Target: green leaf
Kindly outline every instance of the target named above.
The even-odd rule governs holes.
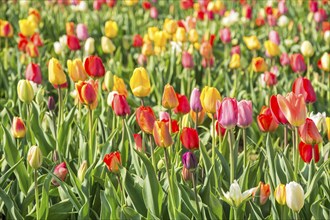
[[[329,219],[329,214],[328,214],[330,210],[328,209],[330,208],[326,208],[322,207],[322,203],[326,200],[324,199],[320,199],[316,201],[312,204],[310,209],[312,213],[314,218],[317,219]]]
[[[64,219],[62,220],[68,219],[72,211],[73,207],[73,206],[69,199],[66,199],[52,206],[50,206],[47,220],[57,220]]]
[[[5,192],[1,187],[0,190],[0,197],[3,202],[4,200],[4,203],[6,207],[8,212],[12,219],[16,219],[18,220],[22,219],[23,220],[23,218],[19,212],[19,207],[18,209],[17,205],[12,199],[7,192]]]
[[[5,187],[4,185],[8,179],[10,175],[14,172],[17,166],[21,163],[24,158],[21,158],[19,161],[8,170],[7,171],[7,172],[3,174],[0,178],[0,188],[4,188]]]
[[[103,191],[100,191],[101,206],[100,219],[110,219],[111,211],[110,205],[109,202],[106,197],[105,192],[105,191],[101,190]]]
[[[69,146],[67,146],[66,142],[68,138],[68,134],[70,129],[71,129],[71,125],[73,121],[75,114],[75,108],[72,108],[68,115],[64,118],[62,125],[61,124],[59,128],[58,141],[58,145],[63,155],[65,151],[65,149]]]
[[[327,167],[330,162],[330,160],[325,161],[321,166],[320,166],[318,170],[314,175],[310,185],[309,185],[305,194],[305,199],[307,199],[309,197],[318,181],[322,175],[322,174],[326,173],[324,171],[326,167]]]
[[[44,183],[42,189],[42,196],[39,209],[38,212],[38,217],[39,215],[41,219],[46,219],[48,218],[49,210],[49,205],[48,201],[49,195],[48,196],[50,186],[51,178],[52,180],[51,175],[47,175],[46,180],[45,178]]]

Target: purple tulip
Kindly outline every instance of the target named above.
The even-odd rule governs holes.
[[[182,157],[182,162],[184,167],[191,171],[195,169],[197,167],[198,163],[196,156],[192,152],[188,151],[189,152],[184,153]]]

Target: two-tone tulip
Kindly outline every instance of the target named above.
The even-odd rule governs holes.
[[[156,117],[151,107],[147,106],[140,106],[136,111],[136,120],[141,130],[149,134],[152,134],[154,126],[154,122],[156,121]]]
[[[147,71],[142,67],[137,67],[133,72],[133,74],[131,78],[130,79],[130,86],[133,94],[137,97],[145,97],[149,95],[151,90],[151,87],[149,77]]]
[[[90,81],[80,81],[77,83],[75,85],[76,90],[79,97],[80,102],[85,105],[87,105],[89,109],[93,109],[92,110],[96,108],[98,103],[97,95],[98,87],[98,82],[93,80],[88,80]]]
[[[42,80],[42,76],[40,67],[39,65],[34,63],[29,63],[27,67],[25,73],[25,77],[27,80],[32,81],[37,84],[41,84]]]
[[[59,164],[55,167],[54,171],[54,175],[62,181],[64,181],[66,177],[67,173],[68,175],[68,170],[66,166],[66,164],[67,163],[63,162]],[[56,180],[53,176],[52,180],[52,184],[56,186],[59,186],[60,184],[57,179]]]
[[[252,67],[254,72],[264,72],[266,71],[268,67],[264,59],[265,58],[259,57],[255,57],[257,58],[253,58],[252,61]]]
[[[307,118],[304,124],[300,125],[298,130],[301,139],[304,143],[312,145],[321,143],[322,142],[322,138],[313,120]]]
[[[266,54],[270,56],[270,57],[274,57],[279,55],[280,53],[279,46],[275,43],[269,40],[267,41],[265,41],[264,45],[266,50]]]
[[[194,153],[189,151],[185,153],[182,156],[182,163],[184,167],[190,171],[194,171],[196,168],[198,164],[198,161]]]
[[[33,169],[37,169],[41,167],[43,159],[42,153],[39,147],[37,146],[32,146],[31,148],[30,146],[27,156],[27,161],[29,164]]]
[[[117,152],[111,152],[113,153],[106,154],[103,160],[103,161],[106,165],[109,171],[113,173],[118,174],[119,172],[120,166],[122,165],[121,162],[121,155],[119,151],[115,151]]]
[[[114,94],[113,100],[112,103],[112,108],[114,112],[117,116],[120,116],[125,117],[125,116],[130,114],[130,108],[127,101],[125,96],[123,95],[118,94]]]
[[[314,103],[316,100],[317,99],[316,94],[310,80],[304,77],[299,77],[294,81],[292,89],[292,92],[298,95],[299,94],[303,95],[304,98],[306,103]]]
[[[67,60],[67,64],[68,72],[70,77],[74,82],[83,81],[87,80],[88,76],[83,66],[83,65],[82,61],[78,58],[77,59],[71,60]]]
[[[176,93],[171,85],[167,84],[166,86],[165,84],[162,100],[162,106],[167,109],[171,109],[176,108],[179,104],[179,102]]]
[[[303,54],[295,53],[297,54],[292,54],[290,57],[290,65],[292,69],[295,73],[300,73],[305,72],[307,68],[305,63],[304,58],[302,55]]]
[[[155,121],[153,130],[153,134],[156,145],[160,147],[168,147],[172,145],[173,143],[173,141],[169,131],[169,127],[165,121]]]
[[[11,131],[15,139],[16,138],[21,138],[25,137],[26,131],[26,127],[24,121],[19,117],[14,117],[13,120],[12,124]]]
[[[286,124],[288,124],[288,121],[285,116],[282,112],[280,108],[277,100],[277,96],[276,95],[272,95],[270,99],[270,106],[269,106],[272,113],[273,117],[276,121],[277,123],[285,125]]]

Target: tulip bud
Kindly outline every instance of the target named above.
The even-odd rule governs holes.
[[[329,54],[325,52],[322,56],[321,59],[322,70],[327,71],[329,72],[330,70],[330,54]]]
[[[113,38],[117,36],[118,31],[118,27],[116,22],[110,20],[105,23],[104,33],[105,31],[105,36],[111,38]]]
[[[182,172],[182,177],[185,182],[191,181],[193,177],[193,176],[192,172],[188,171],[190,170],[188,169],[184,166],[183,165]]]
[[[279,27],[284,27],[288,25],[289,24],[289,20],[287,16],[283,15],[281,16],[280,16],[277,23]]]
[[[286,189],[284,184],[279,184],[276,188],[274,194],[274,196],[277,202],[281,205],[285,205],[286,203]]]
[[[14,137],[15,138],[21,138],[25,137],[26,131],[26,127],[23,120],[19,117],[14,117],[13,119],[12,126],[11,130]]]
[[[34,96],[34,91],[31,85],[30,81],[26,80],[20,80],[18,83],[17,88],[17,92],[19,99],[23,102],[28,104],[33,100]]]
[[[24,36],[28,37],[34,34],[37,27],[37,24],[33,21],[26,19],[21,19],[23,20],[19,20],[19,27],[21,32]]]
[[[296,183],[294,181],[287,184],[285,189],[286,191],[286,203],[289,208],[296,212],[299,212],[302,208],[304,205],[304,193],[303,189],[300,184]]]
[[[193,172],[196,168],[198,164],[198,161],[196,157],[192,152],[189,151],[185,153],[182,156],[182,160],[183,166],[189,170],[189,171]]]
[[[309,41],[304,41],[302,44],[300,49],[302,54],[304,55],[302,56],[309,57],[313,56],[314,52],[314,49],[312,45]]]
[[[306,66],[304,59],[304,57],[300,54],[292,54],[290,57],[290,63],[291,67],[294,72],[299,73],[305,72],[307,67]]]
[[[114,75],[113,80],[114,82],[112,91],[117,91],[120,95],[124,95],[126,98],[128,94],[125,83],[123,79]]]
[[[78,24],[76,28],[76,31],[78,39],[84,41],[89,37],[87,26],[84,24]]]
[[[101,41],[101,46],[104,53],[108,53],[113,54],[113,52],[114,52],[116,48],[112,41],[108,38],[104,36],[102,36]]]
[[[199,139],[198,135],[197,130],[196,130],[192,128],[184,127],[182,131],[180,136],[180,140],[182,144],[186,149],[191,150],[195,150],[199,148]],[[189,169],[188,166],[187,168]]]
[[[172,145],[173,143],[173,141],[169,131],[169,127],[166,123],[165,121],[155,121],[153,130],[153,134],[156,145],[160,147],[168,147]]]
[[[202,109],[202,107],[200,97],[200,92],[198,88],[194,88],[191,94],[190,99],[190,107],[192,111],[196,112],[200,112]]]
[[[79,39],[74,35],[67,35],[67,44],[68,48],[72,51],[80,50],[81,46],[80,45]]]
[[[207,60],[210,60],[212,58],[213,54],[213,52],[211,44],[208,42],[203,42],[200,48],[200,52],[201,56]]]
[[[89,37],[86,41],[85,43],[84,50],[87,55],[90,55],[94,53],[95,49],[94,42],[95,42],[94,38]]]
[[[106,154],[103,160],[104,162],[107,166],[109,171],[113,173],[118,174],[119,172],[120,166],[122,165],[121,162],[121,156],[120,152],[116,151],[117,152],[111,152],[113,153]]]
[[[286,66],[290,64],[290,59],[287,53],[283,53],[280,58],[280,62],[282,66]]]
[[[232,55],[229,65],[229,68],[234,69],[236,69],[240,67],[240,55],[235,53],[235,54]]]
[[[158,11],[156,7],[151,7],[150,12],[150,17],[154,19],[157,19],[158,17]]]
[[[55,101],[53,97],[54,96],[49,96],[47,104],[49,110],[51,111],[55,110]]]
[[[48,78],[50,83],[54,86],[59,86],[65,84],[67,81],[66,77],[61,65],[57,59],[53,58],[51,59],[50,60],[48,66]]]
[[[70,77],[74,82],[83,81],[87,80],[88,77],[86,72],[83,66],[82,61],[78,58],[74,60],[67,60],[67,64],[68,72]]]
[[[252,102],[250,101],[242,100],[240,101],[239,101],[237,105],[238,109],[238,118],[237,125],[242,128],[245,128],[251,125],[253,120],[253,115]]]
[[[83,183],[86,174],[87,168],[87,162],[85,159],[80,166],[77,173],[77,176],[81,183],[82,181]]]
[[[42,153],[39,147],[37,146],[31,146],[29,150],[27,156],[27,160],[29,164],[33,169],[37,169],[41,167],[42,163]]]
[[[135,69],[132,76],[130,80],[130,85],[133,95],[139,97],[145,97],[149,95],[151,90],[150,82],[148,74],[144,67],[137,67],[139,68],[135,68]]]
[[[304,143],[312,145],[321,143],[322,142],[322,138],[315,124],[312,119],[307,118],[304,124],[300,126],[299,127],[298,131],[301,139]]]
[[[171,85],[167,84],[166,86],[165,84],[162,100],[162,106],[167,109],[172,109],[178,106],[179,104],[179,102],[173,87]]]
[[[173,109],[173,111],[175,114],[179,114],[183,115],[184,114],[188,114],[190,111],[190,107],[189,102],[186,96],[185,95],[177,94],[176,94],[177,96],[177,100],[178,98],[179,105]]]
[[[260,182],[258,187],[252,189],[252,196],[254,196],[254,201],[261,205],[264,205],[267,201],[270,195],[270,188],[269,184],[265,184],[262,182]]]
[[[59,164],[55,167],[54,171],[54,175],[58,177],[60,180],[64,181],[68,172],[66,165],[66,164],[67,163],[63,162]],[[52,184],[56,186],[59,186],[60,185],[58,181],[58,180],[53,177],[52,180]]]
[[[226,96],[222,102],[218,101],[217,101],[216,105],[216,109],[217,119],[223,128],[229,129],[233,128],[237,125],[238,117],[238,111],[237,100],[233,98],[227,98]]]
[[[222,41],[222,43],[226,44],[230,43],[231,39],[231,33],[229,28],[223,28],[225,29],[221,29],[219,32],[221,41]]]
[[[55,53],[59,55],[63,52],[63,48],[61,44],[59,43],[61,42],[54,42],[54,49]]]
[[[317,163],[318,162],[320,157],[319,154],[319,149],[317,144],[312,144],[314,145],[303,143],[305,142],[301,141],[298,147],[301,158],[305,163],[310,163],[312,159]]]
[[[25,74],[25,78],[30,81],[32,81],[37,84],[41,84],[42,80],[42,76],[40,68],[41,67],[37,64],[31,63],[27,66]]]
[[[80,81],[74,85],[79,96],[79,99],[81,103],[88,106],[90,110],[91,109],[95,109],[96,108],[98,103],[97,96],[98,86],[98,82],[91,79],[92,80],[86,81]]]
[[[152,134],[154,126],[154,122],[156,121],[156,118],[154,113],[151,107],[145,106],[140,106],[136,111],[136,120],[141,130],[149,134]]]
[[[106,89],[109,91],[111,91],[114,85],[114,75],[109,71],[107,71],[105,75],[104,81]]]

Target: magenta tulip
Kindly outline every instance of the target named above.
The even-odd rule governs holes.
[[[245,128],[251,125],[253,120],[253,115],[252,102],[250,101],[244,100],[240,100],[237,105],[238,109],[238,120],[237,125],[242,128]]]
[[[216,109],[217,119],[221,126],[227,129],[230,129],[235,127],[237,123],[238,119],[238,109],[237,100],[233,98],[230,98],[226,97],[222,102],[218,101],[217,102],[217,107],[216,105],[217,111]]]

